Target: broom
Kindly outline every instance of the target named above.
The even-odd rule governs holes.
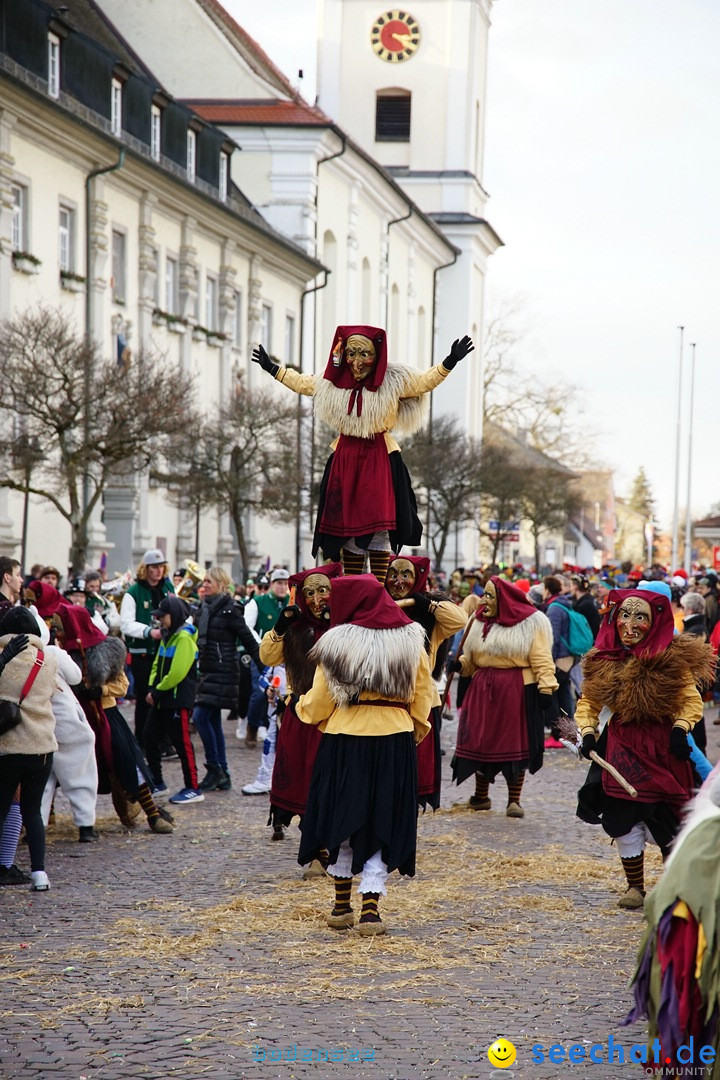
[[[579,757],[581,742],[579,730],[574,719],[562,711],[553,726],[558,731],[559,739],[565,747],[569,749]],[[610,773],[615,779],[631,797],[636,798],[638,793],[636,789],[609,763],[594,750],[590,752],[590,759]]]

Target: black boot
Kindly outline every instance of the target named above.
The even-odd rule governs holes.
[[[81,826],[77,828],[79,833],[78,840],[81,843],[89,843],[99,838],[99,832],[92,826]]]
[[[230,774],[228,768],[218,767],[223,778],[217,783],[216,790],[221,791],[225,791],[230,790],[232,786]]]
[[[206,774],[202,781],[198,784],[198,788],[202,791],[211,791],[218,790],[221,782],[224,782],[225,778],[224,772],[218,765],[209,765],[205,762]]]

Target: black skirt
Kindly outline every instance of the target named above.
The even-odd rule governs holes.
[[[365,862],[379,850],[389,872],[398,869],[402,875],[415,876],[418,801],[416,752],[412,732],[402,732],[385,736],[324,735],[317,754],[304,817],[298,862],[302,865],[312,862],[324,848],[329,852],[330,864],[336,861],[341,842],[349,841],[353,854],[352,875],[361,873]]]
[[[417,504],[409,473],[402,459],[400,451],[394,451],[388,454],[395,500],[396,521],[395,529],[390,531],[390,547],[396,554],[404,546],[416,547],[420,544],[423,530],[417,511]],[[339,560],[342,547],[347,540],[354,539],[358,547],[367,550],[373,537],[373,533],[361,536],[341,538],[320,531],[319,524],[322,518],[333,455],[331,454],[326,464],[320,487],[318,508],[312,552],[313,556],[317,555],[318,550],[322,550],[324,558],[333,561]]]
[[[152,787],[153,783],[150,771],[140,747],[118,707],[114,706],[104,709],[110,728],[114,771],[125,792],[131,796],[136,795],[142,783],[147,783]],[[144,779],[138,779],[138,769]],[[107,791],[111,790],[108,784]]]

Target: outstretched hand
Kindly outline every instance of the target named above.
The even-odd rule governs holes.
[[[456,339],[452,344],[449,355],[442,361],[444,367],[448,370],[453,370],[456,365],[467,355],[474,350],[474,345],[470,337],[467,335],[460,339]]]
[[[253,350],[251,357],[252,362],[259,364],[263,370],[267,372],[274,378],[277,374],[279,370],[279,365],[275,363],[271,360],[263,346],[260,345]]]

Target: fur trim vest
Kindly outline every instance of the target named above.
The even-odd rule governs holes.
[[[404,397],[415,373],[409,366],[389,363],[382,383],[376,391],[365,390],[362,395],[362,411],[359,417],[355,407],[348,416],[348,407],[354,390],[335,387],[328,379],[317,378],[314,393],[314,409],[319,419],[342,435],[366,438],[391,428],[396,434],[409,435],[421,429],[427,420],[429,406],[427,395],[416,397]]]
[[[681,635],[674,638],[668,648],[650,657],[632,655],[620,660],[600,657],[595,648],[587,654],[583,662],[583,694],[595,704],[609,707],[614,714],[613,723],[652,723],[660,718],[676,716],[680,699],[690,676],[696,685],[713,684],[716,663],[712,648],[698,637],[691,635]]]
[[[361,695],[370,693],[381,699],[390,699],[410,702],[413,698],[418,670],[425,647],[425,632],[419,624],[412,623],[395,629],[379,630],[348,624],[335,627],[327,631],[311,651],[309,658],[322,666],[331,695],[338,706],[343,707]]]
[[[540,635],[547,645],[548,650],[552,650],[553,640],[552,628],[546,615],[538,611],[512,626],[505,627],[495,623],[491,624],[486,636],[483,636],[484,625],[480,620],[475,619],[468,633],[464,648],[464,654],[471,657],[482,654],[493,657],[518,659],[527,658],[536,635]]]

